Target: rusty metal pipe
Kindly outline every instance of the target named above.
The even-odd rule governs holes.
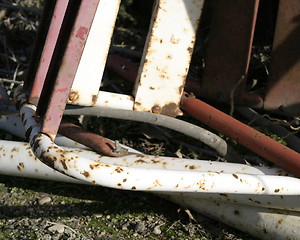
[[[242,145],[265,158],[299,177],[300,177],[300,154],[281,144],[261,133],[235,119],[199,100],[186,95],[182,97],[181,108],[189,114],[209,126],[213,128],[234,140],[238,143]]]
[[[67,137],[88,147],[89,147],[99,153],[101,153],[107,156],[116,157],[124,156],[124,155],[128,154],[128,150],[124,149],[125,148],[116,149],[115,143],[101,136],[87,131],[79,126],[76,125],[71,123],[64,123],[64,122],[60,124],[59,130],[58,130],[60,134]]]

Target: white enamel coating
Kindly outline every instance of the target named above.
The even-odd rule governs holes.
[[[105,107],[115,108],[117,109],[132,110],[133,108],[134,101],[132,97],[132,96],[121,94],[113,93],[102,91],[100,91],[98,95],[98,98],[94,106]]]
[[[79,105],[90,106],[95,104],[99,90],[106,61],[114,26],[120,3],[120,0],[101,0],[99,3],[84,49],[76,74],[69,97],[70,103]]]
[[[139,111],[154,112],[172,116],[178,115],[179,111],[179,104],[188,71],[195,40],[196,32],[201,14],[204,1],[182,0],[174,0],[170,1],[162,0],[158,0],[154,11],[143,55],[140,66],[135,88],[135,104],[134,109]]]

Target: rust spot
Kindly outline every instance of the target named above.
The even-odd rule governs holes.
[[[277,193],[281,190],[279,189],[275,189],[274,192]]]
[[[88,28],[81,26],[78,30],[75,36],[77,38],[82,39],[80,40],[85,40],[85,36],[88,32]]]
[[[160,114],[162,111],[161,107],[157,105],[154,105],[152,108],[152,112],[158,114]]]
[[[64,159],[62,159],[61,162],[63,166],[64,169],[67,170],[68,170],[67,163],[66,165],[66,160]]]
[[[19,148],[15,147],[10,151],[15,152],[13,151],[18,152],[19,152]]]
[[[195,170],[195,166],[190,166],[189,169],[193,170],[194,168]]]
[[[21,171],[21,167],[19,166],[17,166],[17,168],[20,172]]]
[[[155,90],[155,88],[151,86],[148,88],[151,90]]]
[[[39,146],[39,144],[41,140],[39,139],[35,141],[34,140],[33,150],[36,151]]]
[[[126,182],[127,181],[126,177],[124,180],[123,178],[123,182]]]
[[[283,220],[284,219],[280,219],[280,221],[279,219],[277,223],[279,224],[282,224]]]
[[[228,195],[223,193],[218,194],[221,196],[228,197]]]
[[[240,178],[235,174],[232,174],[234,178],[235,177],[236,179]]]
[[[70,102],[74,103],[74,102],[78,101],[79,97],[78,91],[71,91],[69,95],[69,98],[68,98]]]
[[[152,160],[154,159],[150,160],[153,161],[151,162],[155,164],[161,162],[157,160]]]
[[[193,48],[192,47],[188,47],[187,50],[189,52],[190,56],[192,56],[193,50]]]
[[[92,95],[92,104],[94,105],[96,103],[98,96],[96,95]]]
[[[134,186],[130,189],[135,190],[137,188]]]
[[[134,162],[136,163],[145,163],[147,162],[141,159],[139,159]]]
[[[166,105],[162,107],[161,114],[173,117],[177,116],[178,110],[179,108],[177,104],[173,102],[172,103],[166,104]]]
[[[38,169],[33,170],[37,173],[38,173]]]
[[[114,170],[118,173],[120,173],[124,171],[121,167],[118,167]]]
[[[40,160],[41,158],[42,162],[49,166],[49,167],[54,168],[54,162],[57,160],[55,156],[53,160],[51,157],[47,156],[41,155]]]
[[[162,186],[157,179],[156,181],[155,179],[155,183],[159,186],[161,187]]]
[[[238,210],[234,210],[234,215],[239,216],[240,216],[240,212]]]
[[[123,185],[120,183],[118,183],[117,186],[119,186],[119,187]]]
[[[82,172],[84,173],[80,173],[87,178],[90,176],[90,173],[86,171]]]

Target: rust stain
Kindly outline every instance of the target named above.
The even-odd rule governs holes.
[[[240,216],[240,212],[238,210],[234,210],[234,215],[236,216]]]
[[[135,190],[137,188],[134,186],[130,189]]]
[[[239,178],[236,174],[232,174],[234,178],[238,179]]]
[[[86,171],[82,172],[84,173],[80,173],[87,178],[90,176],[90,173]]]
[[[68,98],[70,102],[75,103],[73,102],[78,101],[79,97],[79,95],[78,91],[74,91],[72,90],[69,95],[69,98]]]
[[[98,96],[96,95],[92,95],[92,104],[94,105],[96,103]]]
[[[147,162],[141,159],[139,159],[134,162],[136,163],[145,163]]]
[[[120,167],[118,167],[114,170],[118,173],[122,173],[124,170]]]
[[[62,164],[64,169],[67,170],[68,170],[67,163],[66,165],[66,161],[67,160],[63,159],[61,160],[61,164]]]

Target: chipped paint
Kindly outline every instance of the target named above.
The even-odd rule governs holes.
[[[69,101],[69,103],[78,105],[91,106],[97,102],[97,98],[108,53],[111,39],[120,3],[120,0],[101,0],[98,5],[88,36],[84,35],[86,41],[82,55],[80,59],[72,87],[72,91],[77,92],[79,97],[74,100]]]
[[[176,0],[169,1],[159,0],[156,4],[153,14],[148,35],[146,42],[142,59],[140,65],[134,91],[135,101],[134,110],[158,113],[171,116],[175,116],[179,115],[179,104],[181,96],[183,92],[183,86],[185,82],[194,45],[196,32],[198,25],[202,7],[204,1]]]

